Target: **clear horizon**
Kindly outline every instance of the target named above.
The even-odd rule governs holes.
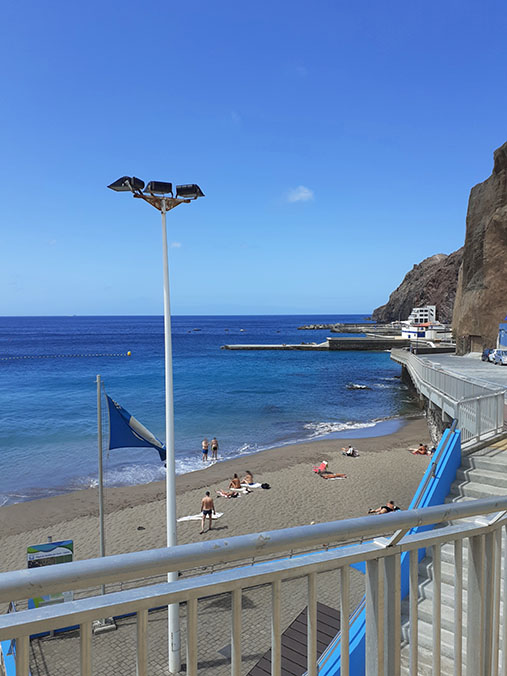
[[[168,214],[172,311],[180,315],[326,314],[338,307],[341,314],[382,306],[413,265],[436,253],[450,253],[463,246],[469,190],[491,174],[494,150],[506,141],[505,112],[507,105],[505,38],[507,6],[499,0],[484,5],[470,0],[421,5],[394,0],[388,6],[371,3],[356,5],[319,0],[311,13],[302,1],[274,3],[267,14],[263,5],[242,5],[226,0],[216,5],[199,4],[189,17],[188,7],[156,1],[142,11],[130,0],[119,8],[93,0],[81,6],[57,0],[49,5],[31,1],[5,6],[0,29],[0,53],[8,66],[3,75],[1,201],[2,263],[0,270],[0,316],[143,315],[163,313],[160,216],[152,207],[105,187],[122,175],[200,185],[207,196]]]

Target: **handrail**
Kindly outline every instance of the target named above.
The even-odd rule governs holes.
[[[452,436],[456,429],[458,420],[454,419],[444,444],[442,444],[441,448],[435,452],[434,457],[431,463],[431,471],[427,474],[425,482],[421,489],[414,505],[414,508],[417,509],[425,495],[426,490],[430,482],[436,475],[436,468],[438,463],[453,440]]]
[[[183,570],[199,560],[204,565],[236,561],[263,552],[287,552],[292,548],[315,545],[320,545],[324,542],[374,536],[388,527],[391,532],[399,530],[507,510],[507,495],[472,501],[447,504],[396,512],[388,515],[365,516],[338,521],[245,535],[205,542],[187,544],[174,547],[143,551],[67,563],[41,568],[0,573],[0,603],[29,597],[123,580],[176,570]],[[273,562],[267,562],[261,565],[268,565]]]

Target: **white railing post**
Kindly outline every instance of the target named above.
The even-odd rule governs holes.
[[[232,593],[232,620],[231,643],[231,676],[240,676],[241,672],[241,623],[242,601],[242,589],[235,589]]]
[[[484,535],[485,556],[484,557],[484,571],[483,573],[484,579],[484,646],[483,660],[484,664],[483,669],[485,675],[491,674],[491,656],[493,628],[492,626],[494,610],[493,596],[494,590],[494,565],[495,561],[494,548],[494,533],[491,531]]]
[[[16,676],[29,676],[29,655],[30,641],[29,636],[21,636],[16,639]]]
[[[500,621],[501,578],[502,528],[497,528],[494,532],[494,576],[493,607],[493,626],[492,649],[492,661],[491,672],[498,675],[499,657]]]
[[[484,539],[482,534],[469,538],[468,576],[467,613],[467,668],[466,673],[475,676],[485,676],[483,669],[484,663],[483,655],[484,641],[483,633],[484,621],[483,567],[484,553]]]
[[[341,568],[340,583],[340,617],[341,639],[341,667],[340,676],[349,676],[349,652],[350,648],[349,643],[349,627],[350,605],[350,573],[348,565]]]
[[[441,552],[440,545],[438,544],[432,546],[433,572],[433,596],[432,619],[433,649],[433,674],[440,674],[441,666]]]
[[[308,676],[317,676],[317,586],[316,573],[311,573],[308,577],[308,595],[307,618],[307,666]]]
[[[271,676],[281,676],[281,581],[278,579],[272,583],[272,610],[271,633]]]
[[[86,622],[80,625],[80,676],[91,676],[92,672],[92,657],[91,653],[92,647],[92,627],[91,622]]]
[[[148,610],[141,610],[137,612],[136,625],[136,635],[137,639],[136,654],[136,676],[147,676],[147,638],[148,616]]]
[[[454,562],[455,566],[454,571],[454,676],[462,676],[463,627],[463,544],[462,540],[455,540],[454,545]]]
[[[391,676],[400,676],[400,653],[401,631],[401,578],[400,555],[397,553],[390,556],[385,557],[384,562],[384,674]]]
[[[379,560],[375,559],[366,562],[366,598],[365,621],[366,626],[365,645],[366,656],[365,661],[366,666],[365,673],[366,676],[380,676],[383,672],[383,622],[382,591],[380,582],[379,567]]]
[[[186,672],[187,676],[197,676],[198,670],[198,652],[197,643],[198,625],[197,620],[198,602],[197,598],[193,597],[188,599],[186,608],[187,614],[187,618],[186,639],[187,643],[186,660]]]
[[[410,637],[410,676],[418,676],[418,557],[419,551],[415,549],[409,552],[409,593]]]

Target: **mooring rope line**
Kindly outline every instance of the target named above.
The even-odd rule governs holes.
[[[125,353],[103,353],[81,354],[66,354],[44,355],[22,355],[14,356],[0,357],[0,361],[18,360],[27,359],[40,359],[63,358],[78,358],[101,357],[131,357],[131,352],[129,351]]]

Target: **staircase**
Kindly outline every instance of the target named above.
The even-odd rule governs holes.
[[[464,458],[446,502],[451,502],[489,497],[507,494],[507,439],[505,439]],[[454,544],[447,544],[441,547],[441,672],[442,676],[454,676]],[[419,563],[418,637],[418,676],[434,676],[432,667],[433,649],[432,605],[433,601],[433,562],[430,554]],[[407,597],[402,603],[402,629],[401,674],[406,676],[410,675],[409,664],[410,653],[409,638],[409,601]],[[466,617],[468,564],[468,539],[463,541],[463,600],[464,618]],[[463,666],[466,665],[466,626],[463,626]]]

